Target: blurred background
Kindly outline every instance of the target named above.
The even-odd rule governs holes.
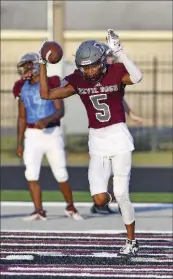
[[[104,42],[108,27],[118,31],[122,43],[126,52],[137,64],[143,72],[143,79],[141,83],[127,88],[125,97],[133,111],[144,119],[142,125],[138,126],[127,117],[127,123],[135,141],[136,150],[133,155],[133,165],[143,167],[168,167],[172,166],[173,131],[172,126],[173,113],[172,76],[172,1],[1,1],[1,165],[6,166],[21,165],[22,163],[15,154],[16,140],[17,104],[12,95],[12,88],[15,81],[19,78],[17,74],[16,65],[22,55],[31,51],[38,51],[42,42],[45,38],[58,41],[64,49],[64,58],[58,65],[48,67],[49,75],[58,74],[62,77],[74,71],[74,56],[76,49],[83,40],[94,39]],[[63,120],[63,126],[67,152],[68,166],[88,166],[88,148],[87,144],[88,126],[85,110],[77,95],[65,100],[66,114]],[[44,164],[47,164],[45,159]]]

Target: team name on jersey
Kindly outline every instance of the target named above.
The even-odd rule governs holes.
[[[78,88],[78,90],[79,94],[83,95],[88,94],[104,93],[118,91],[118,87],[115,83],[114,85],[104,86],[99,86],[99,88],[96,87],[92,88]]]

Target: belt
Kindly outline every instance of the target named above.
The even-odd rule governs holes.
[[[44,128],[52,128],[57,126],[61,126],[60,125],[57,121],[57,123],[50,123]],[[33,128],[37,129],[37,126],[36,128],[35,123],[28,123],[26,124],[27,128]]]

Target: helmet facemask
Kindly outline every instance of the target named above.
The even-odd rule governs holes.
[[[22,76],[25,74],[27,74],[29,72],[33,72],[33,62],[29,61],[28,62],[20,63],[17,65],[17,70],[19,75]]]
[[[84,76],[85,79],[90,80],[93,82],[97,82],[102,76],[106,71],[106,60],[103,56],[103,59],[100,60],[95,63],[88,65],[83,66],[79,66],[78,68],[83,76]]]
[[[103,76],[107,69],[106,54],[104,47],[98,42],[94,40],[89,40],[91,41],[86,41],[81,44],[78,49],[76,53],[75,63],[80,72],[86,80],[89,80],[93,82],[97,82]]]
[[[20,61],[17,65],[17,70],[20,76],[25,75],[23,74],[31,73],[31,77],[27,79],[31,79],[38,75],[40,70],[39,62],[37,53],[28,53],[22,57]]]

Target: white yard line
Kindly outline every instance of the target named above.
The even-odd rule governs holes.
[[[39,233],[49,233],[47,234],[55,233],[59,233],[64,234],[62,233],[74,234],[78,233],[79,234],[115,234],[126,233],[126,231],[118,230],[95,230],[77,231],[73,231],[65,230],[67,231],[49,230],[1,230],[2,234],[3,232],[10,233],[34,233],[32,234]],[[166,231],[150,230],[152,231],[146,230],[136,230],[136,234],[137,233],[141,234],[139,233],[146,234],[144,233],[151,234],[171,234],[172,236],[172,231]],[[165,238],[166,240],[166,237]]]
[[[63,234],[55,236],[53,233],[53,235],[49,234],[49,236],[44,236],[44,234],[41,235],[34,231],[33,232],[32,234],[27,234],[26,232],[22,232],[25,234],[21,235],[20,234],[20,239],[41,239],[57,239],[63,239],[67,240],[74,239],[74,234],[73,236],[61,235]],[[106,237],[104,236],[104,240],[118,240],[123,239],[121,240],[126,240],[126,237],[116,236],[118,237],[112,236],[112,233],[109,237],[109,235]],[[4,235],[3,235],[0,237],[7,238],[11,238],[18,239],[19,237],[19,235],[12,232],[8,231],[8,234]],[[168,239],[167,237],[163,238],[156,237],[152,237],[151,241],[163,241],[172,242],[172,239],[170,238]],[[75,234],[75,239],[82,240],[91,239],[91,236],[76,236]],[[92,236],[92,240],[102,240],[103,238],[102,236]],[[140,241],[146,241],[146,240],[146,238],[143,238],[139,237]],[[147,240],[148,241],[150,241],[150,239]],[[3,232],[2,230],[1,232]]]
[[[63,244],[57,243],[49,243],[51,244],[45,243],[41,243],[43,242],[37,243],[20,243],[16,241],[15,243],[9,243],[1,241],[1,248],[2,250],[3,246],[23,247],[33,247],[37,246],[42,247],[77,247],[101,247],[106,247],[109,245],[105,244],[95,244],[97,243],[91,244],[76,244],[69,243],[71,244],[61,243]],[[157,246],[146,245],[142,245],[142,248],[151,248],[149,249],[157,248]],[[168,249],[172,248],[171,246],[161,245],[159,245],[159,248]],[[111,247],[122,247],[122,244],[111,244]],[[85,256],[87,255],[82,255]],[[74,256],[76,256],[75,254]],[[79,256],[78,254],[77,256]]]
[[[149,207],[156,208],[154,207],[172,208],[173,208],[173,205],[170,203],[133,203],[134,207],[138,207],[142,208]],[[10,207],[33,207],[33,203],[31,202],[14,202],[2,201],[0,204],[0,206],[5,207],[5,206]],[[64,202],[43,202],[43,205],[47,207],[62,207],[66,206],[66,203]],[[94,204],[91,202],[75,202],[75,205],[78,207],[90,207]],[[111,206],[111,207],[118,208],[116,203],[112,203]]]
[[[8,251],[10,252],[3,252],[2,256],[0,257],[1,261],[2,259],[9,260],[32,260],[34,259],[34,255],[52,257],[65,257],[69,256],[78,257],[88,257],[105,258],[103,257],[112,258],[116,258],[118,257],[116,253],[110,253],[106,252],[102,253],[88,253],[81,255],[80,253],[78,254],[70,254],[69,252],[65,254],[66,253],[57,252],[51,253],[53,252],[36,252],[32,251],[12,252]],[[155,253],[153,254],[149,254],[152,259],[153,260],[158,262],[161,261],[168,262],[172,262],[173,259],[167,254],[159,254]],[[140,252],[140,254],[142,261],[147,261],[143,259],[145,258],[146,260],[146,253],[144,254],[145,253],[141,254]],[[161,255],[162,256],[168,259],[160,259]],[[156,259],[152,258],[155,257],[155,258]],[[158,258],[156,258],[156,257],[160,257]],[[32,255],[32,259],[31,257]]]
[[[26,276],[28,275],[33,276],[32,279],[35,276],[41,275],[42,277],[49,278],[46,276],[61,276],[62,278],[65,276],[72,276],[68,278],[74,278],[78,277],[80,278],[87,277],[91,277],[91,274],[93,277],[93,274],[85,272],[79,273],[80,274],[70,272],[68,273],[56,273],[50,272],[43,274],[43,272],[31,273],[33,272],[26,273],[28,272],[2,272],[1,275],[6,275],[13,276],[11,275],[18,276]],[[146,279],[144,278],[152,279],[150,278],[163,279],[172,279],[172,275],[159,275],[155,274],[151,275],[144,274],[138,275],[140,274],[128,274],[128,278],[133,278],[131,279],[137,278]],[[127,278],[127,275],[125,274],[120,275],[114,274],[106,274],[106,277],[109,278]],[[100,274],[100,273],[98,274],[94,274],[94,277],[97,278],[105,277],[105,274]]]
[[[78,268],[72,267],[73,268],[67,267],[40,267],[42,268],[36,267],[20,267],[16,266],[18,267],[9,267],[9,270],[18,271],[18,270],[21,271],[41,271],[73,271],[71,272],[78,271],[76,272],[83,271],[81,272],[87,271],[91,272],[96,271],[104,271],[102,272],[109,271],[122,271],[122,269],[118,268],[113,268],[109,267],[109,268],[100,266],[102,267],[97,268],[93,266],[92,268],[82,267],[83,268],[76,267]],[[136,272],[141,271],[141,268],[128,268],[128,271],[132,272],[134,271]],[[156,271],[156,269],[154,268],[142,268],[142,271]],[[157,271],[163,271],[163,269],[161,268],[157,268]],[[170,272],[172,270],[168,269],[164,269],[164,271]]]

